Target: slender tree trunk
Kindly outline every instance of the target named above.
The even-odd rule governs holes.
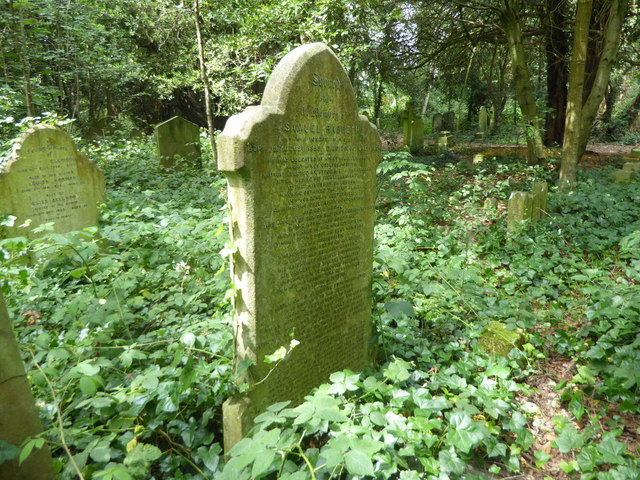
[[[588,45],[590,20],[593,4],[593,0],[578,0],[575,24],[573,48],[570,69],[568,99],[562,157],[562,167],[560,173],[560,185],[573,184],[576,178],[576,168],[580,155],[580,123],[582,116],[583,101]]]
[[[640,93],[639,93],[628,109],[626,115],[626,124],[628,128],[632,127],[637,117],[640,112]]]
[[[25,96],[25,103],[27,111],[27,115],[32,117],[35,116],[35,108],[34,110],[30,72],[30,64],[27,55],[25,55],[23,47],[25,44],[26,37],[23,23],[21,15],[14,10],[13,0],[9,0],[9,10],[14,18],[14,20],[17,24],[17,40],[15,43],[15,50],[21,66],[23,81],[23,85]]]
[[[421,116],[424,117],[426,113],[430,96],[430,88],[427,88],[427,93],[424,100],[421,112]]]
[[[589,15],[591,14],[592,0],[580,0],[576,17],[576,26],[573,57],[570,77],[568,110],[560,173],[560,186],[574,184],[576,177],[576,167],[586,148],[598,109],[604,97],[610,74],[619,47],[622,25],[628,6],[628,0],[612,0],[606,21],[606,27],[602,37],[601,49],[597,54],[599,61],[595,73],[589,81],[591,87],[587,92],[585,88],[586,66],[587,58],[579,58],[583,55],[586,57],[588,50],[588,37],[590,29],[590,19],[585,19],[587,6],[582,4],[589,4]],[[568,128],[572,129],[571,138],[567,140]]]
[[[201,75],[203,81],[207,123],[214,164],[217,164],[217,154],[215,140],[215,131],[213,117],[210,103],[210,88],[204,55],[204,47],[202,39],[199,6],[199,0],[194,0],[193,9],[194,7],[194,18],[195,22],[198,48],[198,53]]]
[[[546,30],[545,43],[547,62],[547,105],[548,109],[545,120],[545,145],[549,147],[563,144],[564,131],[566,118],[568,71],[566,60],[569,50],[568,36],[566,31],[568,12],[568,0],[546,0],[544,25]]]
[[[464,84],[463,85],[461,94],[461,98],[463,97],[466,90],[469,76],[474,57],[477,49],[477,44],[473,49],[468,65],[465,76]],[[458,113],[455,120],[455,125],[456,131],[460,132],[460,121],[462,106],[462,100],[458,104]]]
[[[2,293],[0,291],[0,440],[15,446],[19,447],[25,438],[37,435],[42,429],[33,397],[21,358],[19,348],[12,329]],[[55,476],[49,451],[46,445],[41,449],[34,450],[23,464],[19,465],[17,459],[6,462],[0,464],[0,478],[10,480],[54,480]]]
[[[519,18],[519,2],[515,0],[502,0],[501,17],[501,22],[507,38],[512,66],[516,95],[525,122],[529,164],[535,165],[543,164],[546,158],[546,154],[543,146],[542,135],[538,120],[538,110],[536,105],[525,52]]]

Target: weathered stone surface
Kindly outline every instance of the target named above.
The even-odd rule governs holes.
[[[611,175],[614,183],[623,183],[631,181],[633,179],[634,173],[632,170],[617,169],[617,170],[612,171]]]
[[[354,90],[346,73],[335,55],[326,45],[317,43],[299,47],[288,54],[277,66],[267,84],[261,104],[230,118],[219,140],[219,167],[228,180],[232,238],[237,249],[232,259],[232,279],[238,290],[234,302],[234,326],[237,362],[253,361],[244,378],[250,387],[247,393],[228,400],[224,405],[225,449],[229,449],[248,431],[255,416],[271,403],[287,400],[297,403],[313,388],[327,379],[332,372],[346,368],[360,370],[369,363],[372,332],[371,313],[372,246],[374,217],[375,171],[381,156],[381,143],[375,127],[358,114]],[[292,337],[301,342],[276,368],[264,362],[265,356],[290,343]]]
[[[497,199],[493,197],[489,197],[485,199],[484,206],[485,209],[495,209],[498,207],[499,203]]]
[[[635,148],[631,150],[630,155],[633,158],[640,158],[640,148]]]
[[[532,187],[532,194],[533,194],[531,219],[532,223],[538,222],[542,216],[546,214],[547,209],[548,195],[548,186],[546,182],[542,181],[543,182],[536,182]]]
[[[422,118],[414,113],[411,103],[409,101],[400,115],[400,119],[403,129],[403,137],[404,145],[408,146],[411,152],[415,153],[424,148],[424,124]]]
[[[626,162],[623,166],[623,170],[630,171],[636,173],[640,173],[640,162]]]
[[[454,144],[454,136],[448,131],[444,130],[440,132],[437,141],[437,151],[444,151],[450,149]]]
[[[201,165],[200,129],[199,126],[179,116],[176,116],[164,122],[159,124],[155,128],[155,134],[157,143],[158,153],[161,165],[166,168],[176,167],[178,165],[177,158],[197,166]]]
[[[22,360],[18,344],[15,338],[2,293],[0,291],[0,441],[5,442],[18,448],[26,438],[42,433],[42,429]],[[18,459],[0,463],[0,478],[9,480],[54,480],[55,476],[49,450],[46,445],[41,449],[35,449],[23,464],[19,464]]]
[[[72,139],[64,130],[53,126],[39,125],[28,130],[18,141],[7,163],[0,168],[0,215],[12,215],[16,217],[13,227],[6,227],[0,233],[0,237],[26,236],[32,238],[36,236],[31,230],[44,223],[54,222],[54,232],[63,233],[97,225],[98,217],[98,205],[104,202],[105,192],[104,176],[100,169],[83,154],[77,151]],[[27,220],[31,220],[29,226],[21,227]]]
[[[491,321],[485,330],[478,339],[478,344],[481,350],[493,357],[500,356],[507,356],[512,349],[522,345],[524,337],[522,330],[518,328],[514,330],[510,330],[502,323],[495,321]]]
[[[485,134],[488,130],[488,113],[486,107],[482,106],[480,109],[479,114],[479,132]]]
[[[447,111],[443,116],[443,129],[447,131],[454,131],[456,127],[455,122],[455,112],[453,111]]]
[[[529,193],[516,191],[511,193],[508,203],[508,208],[507,231],[515,231],[525,220],[531,220],[532,214],[534,195]]]
[[[443,130],[443,118],[441,114],[439,113],[435,113],[432,119],[432,132],[436,134],[440,134],[438,133]]]

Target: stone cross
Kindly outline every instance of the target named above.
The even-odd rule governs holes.
[[[19,236],[33,238],[37,236],[32,230],[41,224],[53,223],[54,233],[64,233],[97,225],[98,217],[98,205],[105,201],[105,186],[103,172],[83,154],[78,152],[72,139],[65,131],[57,127],[46,125],[40,125],[32,128],[23,134],[16,144],[13,151],[4,165],[0,165],[0,215],[10,215],[16,217],[12,227],[0,227],[0,238]]]
[[[256,416],[272,403],[288,400],[295,404],[334,372],[343,369],[360,370],[370,362],[372,333],[371,312],[372,258],[376,167],[381,157],[381,142],[375,126],[358,113],[355,93],[346,72],[333,52],[325,44],[315,43],[298,47],[283,58],[273,71],[260,104],[230,118],[219,139],[219,168],[228,179],[231,237],[237,251],[232,256],[232,278],[237,290],[233,303],[237,365],[252,363],[243,378],[250,388],[226,401],[223,408],[225,447],[227,451],[246,434]],[[264,361],[266,356],[282,348],[290,353],[275,366]]]

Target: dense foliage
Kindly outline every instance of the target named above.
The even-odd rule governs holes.
[[[18,334],[60,477],[96,479],[315,478],[482,478],[548,468],[556,458],[555,471],[579,472],[582,479],[634,479],[640,468],[636,443],[628,442],[632,418],[637,418],[640,392],[638,323],[640,318],[640,194],[636,184],[610,184],[606,171],[584,171],[582,181],[572,193],[552,190],[548,215],[537,226],[506,235],[504,203],[511,191],[527,189],[533,180],[550,179],[554,168],[529,167],[518,157],[487,157],[479,164],[462,161],[452,153],[414,159],[405,153],[388,153],[380,164],[373,288],[379,362],[363,373],[337,372],[299,406],[275,405],[257,419],[255,433],[235,446],[226,465],[222,457],[221,404],[234,389],[228,275],[224,257],[228,254],[224,180],[208,170],[159,174],[150,140],[141,138],[88,144],[87,151],[105,170],[109,194],[99,229],[35,239],[0,240],[3,257],[0,278]],[[478,347],[478,338],[491,320],[524,332],[507,357],[490,357]],[[558,411],[549,415],[537,394],[548,383]],[[552,439],[548,446],[540,444],[539,431],[547,427]],[[499,209],[482,207],[489,195],[500,200]],[[24,455],[38,442],[34,438],[22,451]],[[33,267],[24,263],[27,254],[34,259]]]

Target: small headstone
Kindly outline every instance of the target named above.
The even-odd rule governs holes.
[[[485,158],[484,154],[480,153],[474,155],[472,163],[475,164],[480,164],[484,162]]]
[[[640,173],[640,162],[626,162],[623,166],[623,170],[630,171],[636,173]]]
[[[444,130],[440,132],[437,141],[437,147],[438,151],[444,151],[450,149],[454,145],[454,141],[453,136],[449,131]]]
[[[360,370],[370,362],[372,260],[376,167],[381,157],[381,142],[375,127],[358,113],[355,93],[346,72],[333,52],[325,44],[315,43],[298,47],[283,58],[270,76],[260,106],[249,107],[243,112],[230,118],[219,140],[219,167],[228,179],[231,236],[237,249],[232,258],[232,279],[238,290],[233,300],[236,363],[252,362],[243,379],[249,386],[248,391],[226,401],[223,408],[225,451],[229,449],[246,434],[256,416],[272,403],[289,400],[296,404],[313,388],[327,380],[332,372],[344,369]],[[276,368],[263,359],[282,347],[289,347],[292,338],[300,342]]]
[[[201,163],[200,132],[199,126],[179,116],[176,116],[164,122],[159,124],[155,128],[155,134],[160,162],[163,168],[173,168],[179,165],[180,158],[181,160],[198,167]]]
[[[11,215],[16,217],[12,227],[5,227],[0,233],[0,238],[23,236],[30,238],[38,236],[31,231],[39,225],[53,222],[54,233],[64,233],[97,225],[98,217],[98,205],[105,201],[105,186],[103,172],[83,154],[78,152],[72,139],[65,131],[57,127],[45,125],[39,125],[28,130],[17,142],[5,165],[0,166],[0,215]]]
[[[443,130],[443,118],[441,114],[439,113],[435,113],[432,119],[432,132],[434,133],[438,133]]]
[[[635,148],[631,150],[630,155],[633,158],[640,158],[640,148]]]
[[[506,357],[513,348],[520,347],[523,343],[523,331],[517,327],[515,330],[510,330],[502,323],[495,321],[490,321],[485,330],[478,339],[478,344],[481,350],[493,357],[499,356]]]
[[[513,231],[519,228],[524,221],[531,220],[532,215],[533,201],[534,195],[529,193],[516,191],[511,193],[508,203],[508,208],[507,231]]]
[[[495,125],[496,115],[495,106],[492,106],[490,111],[489,120],[489,130],[492,131],[494,130]]]
[[[400,119],[403,127],[404,145],[408,146],[411,152],[414,153],[424,148],[424,124],[422,118],[414,113],[411,102],[407,102],[405,109],[400,113]]]
[[[447,131],[454,131],[455,129],[455,112],[453,111],[449,111],[444,114],[443,119],[443,129]]]
[[[623,183],[631,181],[635,173],[631,170],[618,169],[611,172],[612,178],[614,183]]]
[[[548,195],[548,186],[546,182],[542,181],[540,182],[536,182],[532,187],[533,200],[531,220],[533,224],[534,223],[538,222],[542,215],[546,214],[547,209]]]
[[[485,209],[495,209],[498,207],[499,203],[497,199],[493,197],[489,197],[485,199],[484,206]]]

